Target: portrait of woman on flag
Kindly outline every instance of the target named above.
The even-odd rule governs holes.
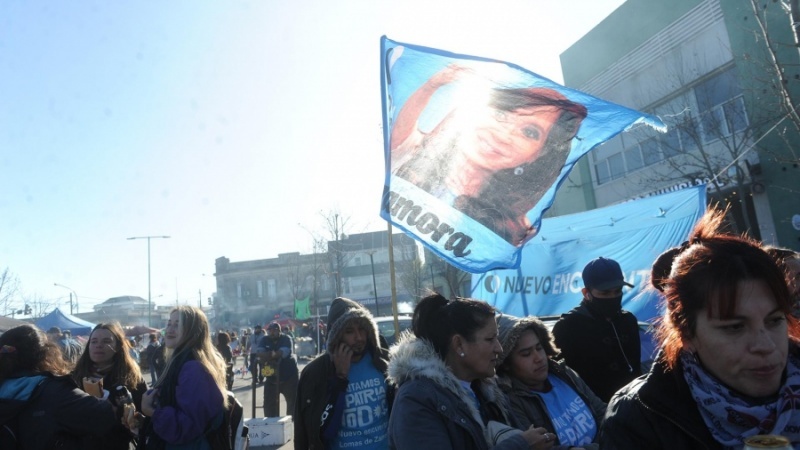
[[[408,97],[401,107],[391,127],[390,146],[392,174],[409,182],[480,223],[514,246],[520,245],[534,231],[526,213],[531,210],[558,178],[582,122],[587,115],[587,107],[569,100],[562,94],[551,88],[501,86],[471,68],[450,64],[430,77]]]

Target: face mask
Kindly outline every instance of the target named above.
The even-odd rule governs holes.
[[[610,317],[618,313],[621,309],[622,294],[618,296],[609,298],[600,298],[590,297],[588,303],[592,310],[605,317]]]

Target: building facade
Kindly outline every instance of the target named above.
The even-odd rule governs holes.
[[[792,226],[792,218],[800,214],[800,168],[796,150],[800,139],[781,108],[781,94],[774,84],[783,82],[795,96],[800,76],[787,73],[783,80],[778,79],[749,1],[725,2],[718,0],[678,0],[667,2],[652,0],[629,0],[561,55],[565,84],[604,99],[659,116],[670,127],[667,133],[634,128],[599,146],[582,159],[560,189],[550,214],[558,215],[582,211],[703,183],[707,185],[709,202],[730,205],[736,228],[768,243],[800,249],[800,232]],[[770,37],[774,42],[793,43],[788,16],[775,4],[774,13],[763,16],[770,22]],[[797,73],[798,51],[788,44],[777,48],[782,63]]]
[[[295,301],[308,299],[310,315],[326,317],[331,300],[338,296],[348,297],[365,305],[376,315],[390,315],[392,311],[392,297],[389,270],[389,240],[386,232],[373,232],[344,236],[338,240],[328,242],[326,251],[312,254],[284,253],[275,258],[248,261],[232,262],[226,257],[216,259],[216,293],[214,297],[214,314],[216,326],[234,325],[245,326],[268,322],[274,318],[296,318]],[[412,302],[413,280],[410,287],[402,282],[419,264],[417,243],[405,234],[393,234],[392,241],[398,290],[397,295],[399,305]]]

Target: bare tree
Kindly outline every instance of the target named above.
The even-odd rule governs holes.
[[[758,41],[764,44],[765,55],[757,55],[763,66],[770,75],[768,84],[779,100],[781,109],[796,131],[800,133],[800,113],[798,109],[798,101],[792,93],[791,83],[798,81],[798,74],[791,78],[790,73],[796,72],[796,62],[788,63],[785,59],[786,52],[781,51],[788,48],[800,49],[800,7],[797,0],[784,0],[769,2],[761,2],[757,0],[749,0],[751,6],[756,27],[753,31],[754,37]],[[785,162],[797,163],[800,159],[793,147],[789,146],[789,160]],[[788,30],[792,31],[794,42],[783,41],[781,37],[786,35]],[[784,159],[779,153],[778,160]],[[797,55],[792,55],[795,60]]]
[[[472,274],[461,270],[443,261],[444,270],[442,271],[442,275],[450,291],[450,298],[463,297],[468,293],[462,288],[470,279]]]
[[[293,302],[301,298],[305,283],[305,271],[299,253],[283,255],[281,256],[288,259],[288,260],[283,269],[283,278],[286,279]]]
[[[6,267],[0,274],[0,309],[3,313],[3,315],[8,315],[17,310],[17,299],[19,291],[19,282],[17,277]]]
[[[413,258],[415,259],[405,260],[396,263],[399,274],[399,284],[411,298],[418,298],[424,295],[425,285],[425,267],[419,258]]]
[[[346,247],[346,240],[347,236],[346,232],[350,217],[340,214],[339,209],[332,209],[326,212],[320,212],[321,217],[323,218],[325,227],[330,237],[330,245],[328,245],[328,257],[335,284],[335,291],[337,297],[342,295],[342,270],[347,264],[351,256],[349,256]]]

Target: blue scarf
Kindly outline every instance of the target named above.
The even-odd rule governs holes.
[[[800,431],[797,426],[800,422],[800,359],[790,354],[787,362],[785,382],[778,391],[777,398],[771,402],[755,405],[750,404],[734,393],[718,379],[706,371],[699,363],[693,353],[683,352],[680,357],[684,368],[683,374],[704,421],[715,440],[728,448],[740,448],[747,437],[762,434],[772,434],[781,435],[789,439],[796,448],[800,443]]]

